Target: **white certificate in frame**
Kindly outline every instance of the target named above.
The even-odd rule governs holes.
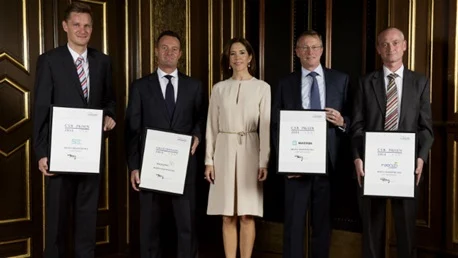
[[[96,109],[74,108],[52,106],[51,114],[50,147],[49,164],[49,170],[51,173],[96,174],[100,173],[102,136],[103,116],[103,110]]]
[[[192,136],[156,130],[151,129],[147,129],[146,132],[143,156],[140,177],[140,183],[139,187],[143,189],[169,193],[182,195],[183,194],[191,146]]]
[[[365,137],[365,152],[364,169],[365,173],[364,180],[364,196],[377,196],[390,197],[413,198],[415,185],[415,161],[416,139],[415,133],[407,132],[366,132]]]
[[[324,110],[280,110],[278,154],[278,173],[297,174],[327,174],[327,157],[326,153],[327,147],[327,129],[326,114]]]

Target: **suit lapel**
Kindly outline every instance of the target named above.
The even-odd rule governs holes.
[[[372,80],[372,87],[377,100],[378,105],[381,113],[385,116],[386,108],[386,92],[384,82],[383,71],[379,70],[381,71],[376,72],[373,77]]]
[[[414,81],[412,74],[409,70],[405,68],[404,70],[402,88],[402,96],[401,103],[400,116],[398,128],[399,128],[406,116],[406,113],[408,109],[408,98],[412,98],[412,96],[415,96]]]
[[[296,73],[293,85],[293,96],[296,96],[292,99],[294,99],[294,105],[296,108],[297,109],[303,109],[302,104],[302,72],[301,70],[297,72]]]
[[[334,104],[334,100],[339,91],[336,88],[335,90],[334,80],[332,80],[332,78],[331,74],[329,70],[323,67],[324,78],[325,86],[325,107],[331,107],[335,106]]]
[[[187,78],[180,73],[178,73],[178,77],[177,96],[176,103],[171,125],[174,126],[174,124],[175,124],[179,113],[182,107],[183,98],[188,95],[188,87],[186,87],[187,85]]]
[[[151,90],[151,94],[157,101],[157,107],[160,108],[162,114],[167,121],[171,121],[170,117],[169,116],[167,108],[163,94],[161,88],[157,72],[154,72],[150,77],[150,81],[151,85],[150,90]]]
[[[97,60],[93,55],[88,48],[88,55],[87,53],[89,72],[89,101],[90,103],[92,99],[90,96],[91,92],[96,92],[92,90],[96,87],[97,83],[98,67],[99,65]]]
[[[79,94],[83,101],[85,101],[84,95],[82,90],[80,81],[79,80],[77,72],[76,67],[73,61],[73,58],[68,49],[66,45],[63,47],[63,54],[64,58],[62,58],[62,61],[64,69],[67,73],[68,79],[69,77],[71,81],[71,85],[72,83],[74,87],[77,87],[77,92],[78,90]]]

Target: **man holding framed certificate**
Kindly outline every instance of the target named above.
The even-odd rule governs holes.
[[[408,258],[416,257],[415,235],[417,210],[416,205],[417,190],[421,177],[423,166],[433,142],[433,134],[430,101],[430,87],[429,80],[424,76],[404,67],[402,58],[407,46],[403,33],[398,28],[390,27],[381,32],[377,39],[377,50],[383,62],[383,68],[362,77],[354,95],[353,112],[353,122],[351,126],[354,163],[360,188],[364,186],[364,193],[360,202],[362,214],[363,234],[363,257],[368,258],[385,257],[385,242],[386,198],[380,196],[392,196],[391,200],[397,238],[397,257]]]
[[[112,88],[111,62],[108,56],[87,46],[91,36],[93,21],[90,7],[84,3],[72,2],[66,10],[62,26],[67,35],[68,44],[43,53],[38,59],[35,83],[34,120],[33,129],[34,147],[39,169],[46,178],[46,220],[44,258],[72,256],[65,249],[65,241],[66,231],[69,227],[67,219],[70,206],[73,205],[75,225],[74,257],[93,257],[96,243],[96,221],[99,192],[101,161],[102,126],[105,132],[115,128],[115,100]]]
[[[306,214],[310,204],[312,233],[311,246],[312,251],[311,258],[328,258],[331,235],[330,196],[330,181],[328,175],[337,170],[338,152],[340,147],[341,137],[346,136],[346,128],[350,121],[348,116],[347,95],[349,80],[349,76],[341,72],[323,67],[320,63],[320,59],[323,52],[323,43],[319,34],[314,31],[307,31],[300,35],[296,43],[296,54],[300,60],[302,66],[300,71],[295,72],[280,80],[278,87],[274,96],[272,118],[272,133],[274,146],[279,158],[279,173],[285,174],[285,209],[283,257],[288,258],[304,257],[304,245]]]
[[[164,31],[159,36],[155,45],[155,55],[157,59],[158,69],[153,73],[133,82],[130,89],[128,105],[126,113],[126,153],[132,188],[140,194],[140,254],[142,258],[159,258],[161,253],[159,233],[160,226],[161,202],[166,201],[172,203],[177,232],[177,258],[194,258],[197,254],[197,247],[195,227],[195,189],[197,160],[194,154],[202,136],[202,130],[205,125],[206,113],[202,104],[203,95],[201,82],[179,72],[177,68],[178,61],[182,55],[180,38],[177,33],[170,31]]]

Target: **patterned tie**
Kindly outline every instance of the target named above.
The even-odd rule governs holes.
[[[320,94],[318,84],[316,77],[318,74],[315,72],[311,72],[307,75],[310,76],[311,76],[313,81],[312,82],[310,93],[310,109],[321,109],[320,96]]]
[[[77,73],[80,81],[84,97],[86,100],[87,102],[88,94],[87,79],[83,66],[83,57],[79,56],[81,57],[78,57],[75,63],[77,69]]]
[[[171,75],[165,75],[164,77],[168,79],[168,82],[166,88],[165,95],[165,99],[167,107],[170,117],[173,115],[175,107],[175,101],[173,84],[171,83],[171,79],[174,77]]]
[[[397,89],[395,81],[395,78],[399,76],[393,72],[392,74],[388,75],[389,83],[388,81],[387,94],[387,104],[386,108],[385,127],[384,126],[385,131],[394,131],[398,129],[398,96]]]

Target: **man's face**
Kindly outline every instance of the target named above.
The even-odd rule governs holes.
[[[406,50],[406,42],[402,34],[399,30],[395,29],[389,29],[381,33],[378,38],[377,51],[379,53],[384,64],[391,64],[395,63],[402,62],[402,58],[405,50]]]
[[[158,66],[162,69],[166,68],[171,69],[176,69],[179,60],[182,54],[180,47],[180,41],[175,37],[165,35],[159,40],[158,45],[155,49],[155,53],[158,59]]]
[[[68,42],[71,47],[87,47],[89,41],[92,33],[92,19],[89,13],[80,13],[72,12],[67,20],[62,22],[63,29],[67,34]]]
[[[297,41],[296,50],[296,55],[298,56],[303,67],[309,70],[315,69],[320,63],[320,59],[323,52],[323,48],[321,40],[315,36],[303,36]]]

